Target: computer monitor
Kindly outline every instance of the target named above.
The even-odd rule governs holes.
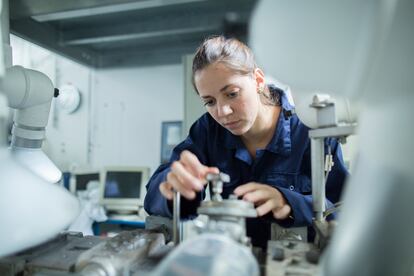
[[[137,212],[139,208],[143,206],[146,190],[145,186],[149,176],[149,168],[145,167],[106,167],[102,170],[101,179],[102,179],[101,186],[101,204],[109,211],[120,213],[130,213]]]
[[[83,191],[87,189],[87,184],[91,181],[96,181],[100,182],[100,171],[96,170],[91,170],[89,171],[82,171],[72,172],[71,175],[69,183],[69,187],[71,192],[75,194],[79,191]]]

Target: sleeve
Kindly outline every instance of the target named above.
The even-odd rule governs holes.
[[[154,173],[146,186],[147,192],[144,202],[144,208],[147,213],[151,215],[157,215],[172,218],[172,200],[168,200],[162,196],[159,190],[160,184],[165,181],[171,165],[174,161],[178,160],[182,151],[188,150],[195,154],[202,164],[206,164],[206,147],[207,127],[206,120],[203,120],[204,116],[194,123],[190,130],[189,136],[185,140],[175,147],[168,163],[160,165]],[[182,197],[181,200],[181,217],[185,219],[188,218],[192,218],[196,216],[196,210],[205,195],[204,191],[196,194],[196,199],[192,200],[188,200]]]
[[[339,201],[348,172],[345,166],[342,155],[342,151],[340,146],[336,139],[328,138],[325,141],[325,153],[327,153],[329,147],[333,156],[334,165],[329,173],[325,188],[326,190],[326,209],[332,208],[334,203]],[[278,188],[290,205],[292,209],[292,217],[285,220],[277,220],[278,224],[284,227],[293,227],[308,226],[312,224],[313,213],[312,196],[311,194],[305,194],[285,188],[279,188]],[[308,149],[306,155],[307,162],[304,162],[302,172],[298,177],[297,181],[300,187],[311,186],[310,149]],[[336,218],[336,213],[333,213],[326,219],[330,220]]]

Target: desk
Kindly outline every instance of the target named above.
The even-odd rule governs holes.
[[[102,235],[101,226],[109,225],[113,225],[117,226],[122,230],[128,230],[122,228],[134,229],[138,228],[143,229],[145,228],[145,222],[143,221],[133,221],[114,219],[108,219],[108,220],[101,222],[95,222],[93,225],[93,231],[94,235]]]

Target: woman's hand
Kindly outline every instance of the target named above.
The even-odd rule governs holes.
[[[251,202],[255,205],[258,216],[262,216],[272,211],[274,218],[280,220],[288,218],[291,213],[291,206],[287,202],[281,192],[277,189],[269,185],[256,183],[257,182],[251,182],[237,187],[233,193],[247,201]]]
[[[218,168],[212,167],[208,167],[201,164],[197,157],[191,152],[186,150],[182,152],[178,161],[174,161],[171,166],[171,171],[167,175],[166,181],[161,183],[159,187],[161,194],[168,199],[172,200],[173,196],[173,190],[177,191],[183,196],[188,199],[195,199],[196,193],[202,190],[207,182],[206,182],[205,178],[208,173],[219,173]]]

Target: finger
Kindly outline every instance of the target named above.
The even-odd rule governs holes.
[[[268,200],[263,204],[257,207],[256,209],[258,216],[262,216],[272,211],[276,206],[276,202],[273,200]]]
[[[169,200],[173,200],[174,194],[174,192],[171,184],[167,182],[162,182],[159,187],[160,191],[163,196]],[[186,192],[185,195],[181,193],[179,194],[181,194],[190,200],[195,198],[195,193],[190,191],[191,192]]]
[[[177,161],[176,161],[172,163],[171,168],[171,173],[175,175],[175,176],[182,185],[179,186],[184,186],[186,189],[199,191],[203,189],[203,183],[197,178],[193,175],[185,168],[181,162]]]
[[[194,199],[195,197],[195,193],[191,187],[189,188],[184,185],[183,184],[183,183],[179,181],[175,174],[170,172],[167,176],[167,182],[171,184],[172,188],[188,199]]]
[[[195,199],[196,195],[197,194],[193,191],[186,191],[185,193],[181,193],[181,195],[185,197],[186,199],[191,200]]]
[[[287,219],[291,212],[291,206],[289,204],[285,204],[282,208],[280,208],[273,212],[274,217],[277,219]]]
[[[243,195],[243,200],[250,201],[248,202],[256,203],[264,201],[266,201],[272,198],[272,194],[267,191],[266,189],[260,188],[255,190],[254,190]]]
[[[204,179],[208,173],[219,174],[220,172],[220,170],[216,167],[206,167],[205,165],[204,171],[205,169],[203,177]]]
[[[166,198],[170,200],[174,199],[173,198],[173,194],[172,187],[168,182],[162,182],[159,187],[159,189],[162,195]]]
[[[196,155],[187,150],[184,150],[180,155],[180,161],[185,167],[189,169],[194,176],[200,179],[201,179],[200,175],[203,173],[203,169],[204,165],[200,163],[200,162]]]
[[[254,182],[251,182],[246,184],[238,186],[234,191],[233,193],[240,197],[247,193],[251,192],[257,189],[262,185]]]
[[[192,153],[189,151],[183,151],[180,156],[180,161],[184,166],[190,170],[192,174],[200,180],[202,180],[202,184],[205,184],[205,178],[208,173],[217,173],[218,175],[219,171],[218,168],[214,167],[209,167],[204,165],[198,160],[197,156]]]

